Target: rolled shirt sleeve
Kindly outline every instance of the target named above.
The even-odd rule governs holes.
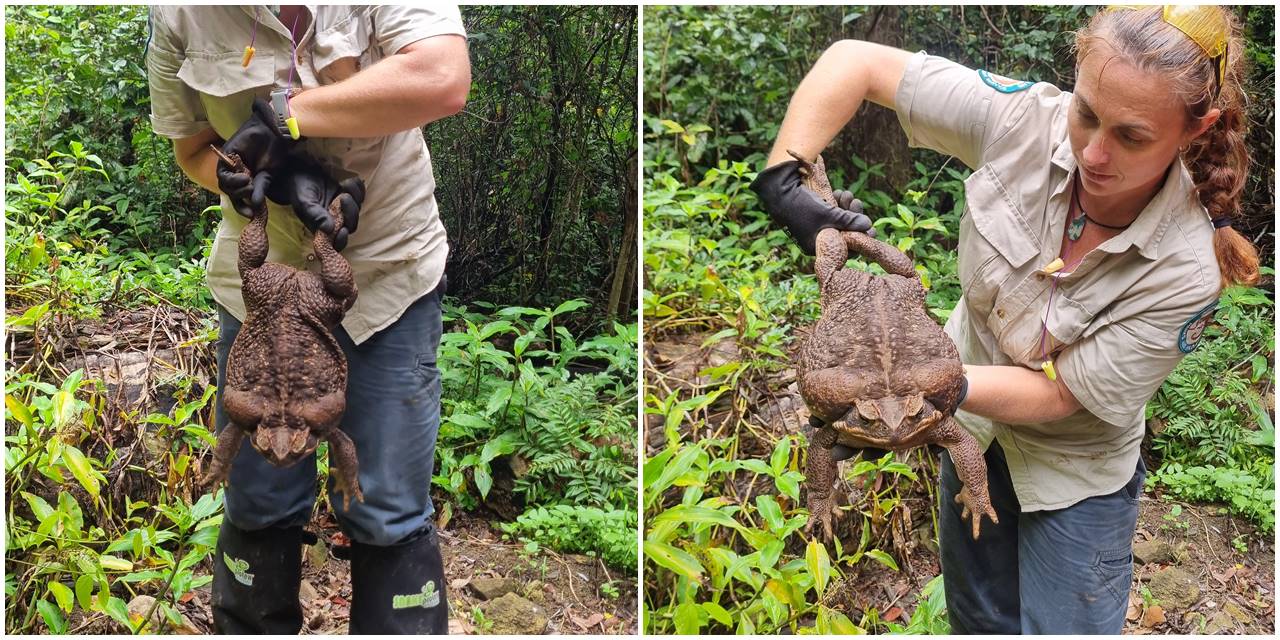
[[[1056,98],[1062,92],[1048,83],[1022,83],[968,68],[955,62],[919,51],[909,60],[895,98],[899,121],[912,147],[923,147],[956,157],[974,170],[985,163],[984,154],[1002,136],[1015,129],[1031,108],[1058,109],[1058,102],[1044,98]],[[999,90],[991,84],[1005,85],[1005,90]]]
[[[385,56],[392,55],[413,42],[439,35],[457,35],[466,37],[466,32],[457,5],[440,5],[429,8],[420,6],[392,5],[380,5],[374,8],[372,17],[377,44]]]
[[[177,42],[169,23],[165,8],[157,6],[150,9],[151,37],[145,55],[151,106],[150,120],[155,134],[174,139],[189,137],[207,129],[211,126],[197,92],[179,79],[178,73],[185,59],[184,48]]]
[[[1063,382],[1086,410],[1109,424],[1128,425],[1141,420],[1146,404],[1185,355],[1179,344],[1181,335],[1191,320],[1209,312],[1216,299],[1216,295],[1207,297],[1204,290],[1197,297],[1186,296],[1187,304],[1168,307],[1108,324],[1089,337],[1074,344],[1062,352],[1056,361]]]

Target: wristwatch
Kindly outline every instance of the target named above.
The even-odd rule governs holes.
[[[278,133],[283,136],[297,139],[293,136],[287,123],[289,115],[288,99],[294,94],[288,89],[279,88],[273,90],[270,95],[270,104],[275,115],[275,125]]]

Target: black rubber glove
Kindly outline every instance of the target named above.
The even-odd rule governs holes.
[[[252,180],[243,174],[232,172],[228,164],[220,158],[216,171],[219,189],[230,198],[235,209],[247,217],[252,215],[252,210],[261,205],[273,175],[283,167],[295,142],[287,136],[280,134],[275,125],[275,114],[266,99],[256,98],[253,103],[251,115],[221,148],[224,154],[236,153],[252,174]]]
[[[332,179],[316,161],[305,155],[295,154],[288,169],[280,176],[270,180],[266,194],[272,200],[283,205],[290,205],[301,222],[312,232],[334,233],[334,221],[327,210],[333,199],[345,193],[348,197],[342,199],[343,225],[334,236],[334,248],[340,252],[347,244],[350,233],[354,233],[358,226],[359,214],[365,195],[364,182],[359,178],[351,178],[338,182]]]
[[[871,220],[862,212],[862,203],[852,198],[850,192],[835,192],[839,207],[825,203],[817,194],[803,186],[799,161],[788,160],[761,171],[751,186],[758,196],[765,211],[769,213],[773,220],[787,230],[806,254],[814,255],[817,234],[824,228],[866,232],[871,229]]]

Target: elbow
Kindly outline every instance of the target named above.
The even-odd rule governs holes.
[[[439,117],[446,117],[461,112],[466,105],[471,83],[470,71],[469,66],[456,73],[449,79],[439,91],[436,97],[436,111]]]
[[[1056,381],[1057,401],[1053,416],[1054,419],[1064,419],[1071,416],[1083,409],[1083,407],[1070,390],[1060,378]]]
[[[847,62],[860,60],[865,54],[863,47],[866,43],[865,41],[850,39],[843,39],[832,43],[824,52],[821,57],[835,59]]]

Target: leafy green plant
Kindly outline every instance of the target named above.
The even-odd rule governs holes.
[[[638,524],[635,511],[615,510],[606,511],[595,507],[562,504],[530,509],[518,516],[515,522],[500,524],[501,529],[511,537],[533,542],[563,552],[593,554],[610,565],[633,575],[637,565],[635,537]]]
[[[176,625],[181,619],[173,603],[187,593],[208,583],[210,575],[197,576],[196,567],[212,553],[221,519],[222,493],[204,495],[192,505],[163,492],[154,502],[126,497],[121,505],[107,493],[105,470],[117,462],[118,451],[109,449],[105,461],[91,455],[89,434],[93,432],[103,399],[77,370],[56,387],[27,375],[15,376],[6,386],[6,423],[18,425],[15,432],[6,436],[6,492],[11,497],[6,522],[6,561],[16,568],[7,584],[9,630],[32,630],[36,615],[50,633],[70,633],[72,614],[78,611],[81,619],[107,618],[136,634],[148,616],[132,618],[126,610],[126,600],[142,591],[157,593],[154,610]],[[209,410],[210,390],[197,399],[176,405],[171,415],[152,414],[139,424],[162,425],[155,441],[171,443],[165,463],[173,479],[189,473],[192,447],[208,434],[193,426],[192,417]]]

